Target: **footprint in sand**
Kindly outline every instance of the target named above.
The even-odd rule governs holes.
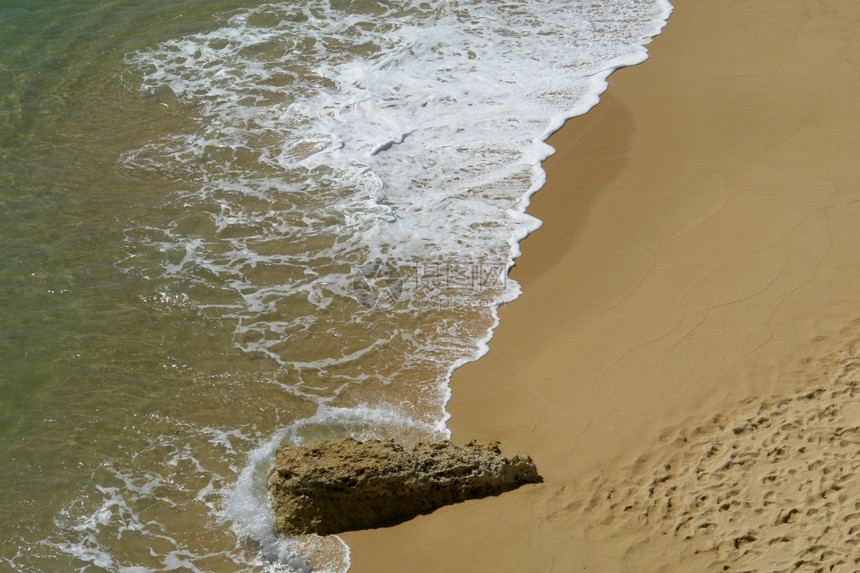
[[[598,485],[590,503],[583,504],[583,513],[597,512],[602,524],[630,520],[686,543],[693,554],[709,553],[717,571],[860,571],[860,470],[860,352],[844,352],[837,357],[840,365],[831,383],[786,396],[745,405],[705,426],[679,432],[671,450],[664,448],[650,453],[618,473],[604,486]]]

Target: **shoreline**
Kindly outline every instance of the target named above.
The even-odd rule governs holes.
[[[502,496],[448,507],[397,526],[341,535],[351,549],[352,571],[604,571],[645,570],[717,570],[726,563],[766,571],[776,558],[803,560],[819,516],[849,525],[850,510],[840,498],[791,526],[801,534],[768,548],[779,532],[756,522],[755,512],[738,509],[731,523],[720,521],[724,504],[767,509],[769,497],[787,505],[789,478],[820,463],[842,476],[842,453],[819,445],[811,462],[792,441],[793,457],[771,456],[766,444],[780,440],[779,425],[801,415],[811,422],[797,433],[806,440],[827,435],[833,424],[860,425],[860,411],[845,407],[854,392],[845,375],[860,361],[860,188],[860,103],[855,102],[860,80],[860,47],[851,23],[860,20],[860,9],[846,0],[821,5],[798,0],[744,5],[723,1],[703,5],[677,0],[667,26],[649,45],[646,62],[614,72],[598,106],[569,122],[547,141],[557,152],[544,162],[548,183],[532,197],[528,212],[544,224],[520,244],[522,253],[510,275],[522,285],[522,297],[504,307],[487,355],[453,373],[449,425],[455,442],[500,439],[504,453],[531,454],[545,481]],[[714,487],[735,483],[704,527],[678,539],[679,531],[710,510],[685,467],[706,467],[705,445],[745,453],[748,465],[731,456]],[[666,517],[642,516],[641,506],[666,502],[637,494],[664,482],[673,486]],[[846,473],[838,491],[852,499],[860,493],[860,484]],[[839,557],[845,538],[827,541]],[[744,534],[730,528],[743,523]]]

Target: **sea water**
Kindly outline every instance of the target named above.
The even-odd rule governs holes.
[[[542,141],[565,120],[594,106],[612,69],[644,60],[645,46],[664,24],[671,6],[664,0],[505,0],[445,1],[294,0],[283,2],[204,0],[0,0],[0,569],[18,571],[346,571],[349,549],[336,537],[276,538],[264,484],[278,445],[328,437],[424,439],[444,437],[451,370],[485,352],[500,305],[519,296],[519,286],[507,277],[522,238],[541,224],[525,213],[529,196],[544,183],[539,163],[553,151]]]

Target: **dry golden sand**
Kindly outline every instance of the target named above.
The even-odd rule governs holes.
[[[677,0],[667,28],[650,46],[650,60],[614,74],[602,102],[588,114],[570,121],[550,142],[559,152],[547,161],[548,182],[528,210],[546,224],[526,240],[513,277],[523,285],[525,295],[504,309],[488,356],[455,372],[450,410],[454,440],[499,439],[506,453],[531,453],[546,481],[499,497],[452,506],[394,527],[346,534],[355,572],[700,571],[860,570],[860,461],[860,403],[857,396],[860,365],[860,4],[854,0]]]

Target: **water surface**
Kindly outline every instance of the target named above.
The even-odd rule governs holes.
[[[520,239],[540,225],[523,210],[544,179],[538,163],[552,151],[542,142],[563,120],[593,106],[611,68],[643,60],[644,45],[669,15],[665,2],[632,0],[535,2],[195,1],[3,0],[0,5],[0,501],[0,562],[17,571],[237,571],[345,570],[349,553],[338,538],[274,539],[263,486],[277,445],[343,435],[413,439],[444,437],[450,371],[481,354],[496,322],[496,308],[519,295],[519,286],[506,278]]]

